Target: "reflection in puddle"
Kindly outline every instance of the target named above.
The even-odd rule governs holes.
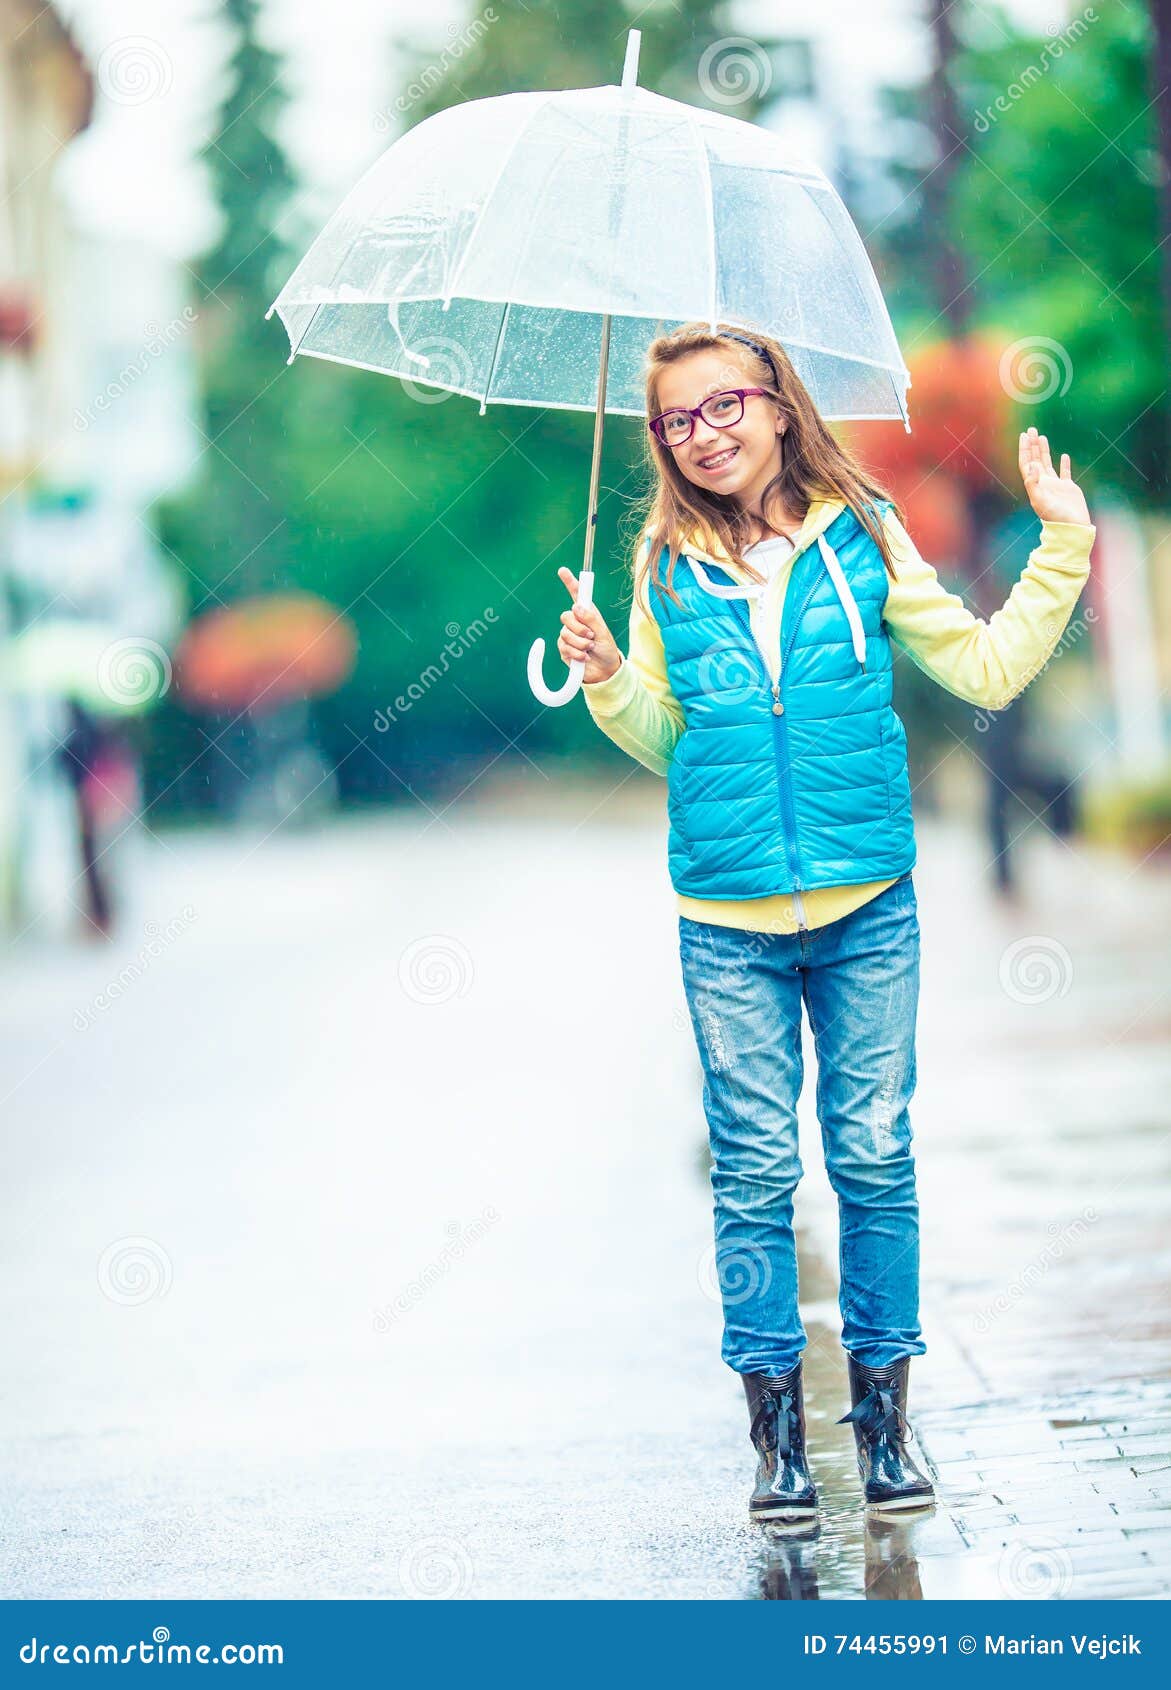
[[[914,1553],[915,1528],[912,1523],[873,1518],[867,1521],[865,1536],[865,1594],[868,1599],[903,1600],[922,1600],[923,1595],[917,1558]]]
[[[867,1517],[863,1523],[864,1568],[861,1591],[843,1589],[841,1541],[825,1533],[820,1521],[786,1528],[772,1523],[760,1527],[762,1545],[757,1569],[758,1597],[769,1600],[818,1600],[823,1594],[819,1580],[828,1581],[827,1597],[860,1594],[872,1600],[923,1600],[923,1594],[915,1548],[916,1528],[924,1523],[922,1514],[914,1523]]]

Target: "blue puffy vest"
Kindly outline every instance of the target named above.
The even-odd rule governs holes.
[[[672,579],[682,607],[649,582],[649,604],[662,633],[669,683],[686,723],[668,771],[669,871],[675,892],[701,899],[744,899],[898,877],[914,866],[916,856],[905,731],[892,705],[892,653],[882,618],[889,578],[875,544],[847,506],[792,563],[783,606],[780,677],[775,691],[749,622],[745,590],[727,570],[682,554]],[[659,571],[665,576],[668,554],[664,547]]]

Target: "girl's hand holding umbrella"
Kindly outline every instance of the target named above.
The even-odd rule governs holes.
[[[621,665],[621,654],[602,616],[594,605],[579,608],[577,604],[578,588],[577,578],[569,568],[563,566],[557,572],[575,602],[575,608],[563,613],[561,619],[563,626],[558,642],[559,654],[567,664],[575,660],[585,660],[583,680],[586,685],[609,679]]]
[[[1047,438],[1032,427],[1021,434],[1019,442],[1019,464],[1027,495],[1035,512],[1044,521],[1092,524],[1086,500],[1078,484],[1072,479],[1069,454],[1063,453],[1060,460],[1060,473],[1054,470]]]

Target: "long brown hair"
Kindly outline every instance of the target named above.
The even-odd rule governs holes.
[[[747,368],[751,385],[763,387],[788,425],[782,440],[782,468],[763,490],[761,508],[767,523],[785,507],[806,513],[813,498],[843,500],[876,544],[893,579],[895,570],[889,544],[871,502],[890,500],[901,522],[904,514],[886,490],[877,484],[827,427],[782,345],[768,334],[721,323],[713,333],[706,321],[693,321],[655,339],[647,350],[646,413],[648,421],[661,410],[656,394],[661,370],[696,351],[736,347],[728,380]],[[647,428],[644,435],[652,490],[634,507],[641,515],[633,571],[636,597],[649,579],[681,605],[672,583],[675,567],[683,547],[694,538],[709,553],[727,556],[759,581],[764,578],[741,556],[754,530],[753,519],[731,498],[697,486],[683,477],[672,451]],[[664,544],[670,549],[666,579],[662,579],[658,562]],[[642,541],[650,542],[643,559]]]

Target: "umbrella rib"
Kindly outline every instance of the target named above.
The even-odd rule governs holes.
[[[550,93],[533,108],[517,131],[502,160],[493,183],[485,195],[465,249],[458,262],[455,273],[449,284],[445,281],[443,296],[445,305],[449,304],[455,292],[477,234],[492,199],[524,135],[537,115],[551,103],[555,95]]]
[[[511,301],[507,301],[504,306],[497,335],[491,364],[483,397],[481,401],[480,414],[484,415],[489,398],[492,381],[495,375],[502,346],[506,325],[511,308]]]
[[[306,339],[321,308],[321,304],[318,302],[304,330],[292,347],[287,363],[292,364],[300,349]]]

